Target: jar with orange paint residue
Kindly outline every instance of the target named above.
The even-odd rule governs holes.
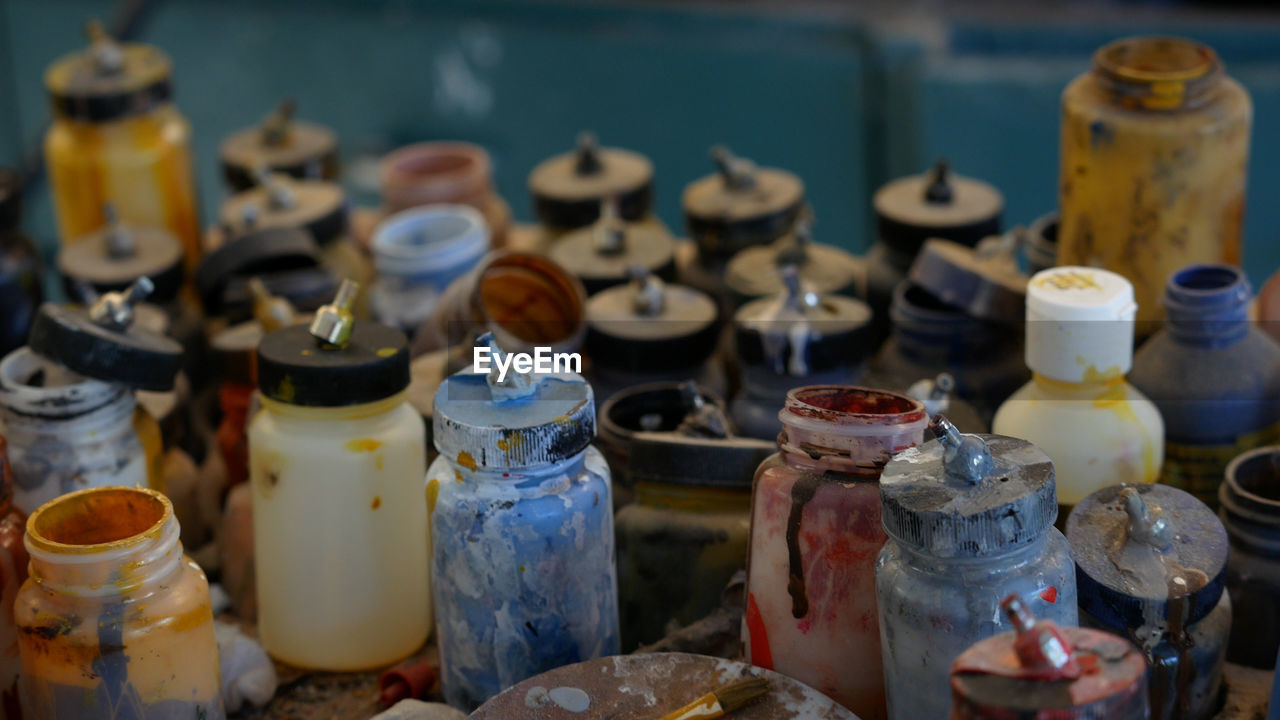
[[[1168,276],[1193,262],[1238,264],[1243,256],[1241,232],[1253,106],[1246,90],[1226,73],[1212,48],[1183,38],[1133,37],[1110,43],[1096,52],[1091,70],[1071,81],[1062,96],[1058,264],[1102,267],[1122,274],[1134,283],[1142,338],[1157,329],[1164,312],[1160,302]]]
[[[219,664],[207,579],[197,565],[183,554],[172,505],[160,492],[140,488],[108,487],[78,491],[45,504],[28,519],[25,543],[31,559],[30,576],[17,596],[14,619],[19,631],[24,718],[55,720],[127,718],[172,719],[206,718],[212,720],[225,717],[220,695]]]
[[[182,241],[188,270],[193,269],[201,250],[190,124],[172,102],[172,66],[166,54],[153,46],[115,43],[95,22],[89,26],[90,48],[58,59],[46,72],[45,84],[53,106],[53,121],[45,137],[45,153],[60,238],[65,245],[88,236],[108,223],[103,208],[110,203],[124,221],[136,226],[162,228]]]

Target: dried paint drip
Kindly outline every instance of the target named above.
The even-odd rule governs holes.
[[[822,477],[806,474],[796,480],[791,491],[791,506],[786,526],[786,541],[789,567],[787,588],[792,600],[792,615],[799,620],[809,613],[809,605],[805,590],[804,567],[800,543],[800,532],[805,506],[815,495],[822,481]]]

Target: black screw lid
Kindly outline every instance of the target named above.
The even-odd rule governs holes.
[[[183,250],[180,241],[163,229],[117,225],[113,223],[69,245],[63,246],[57,255],[57,267],[65,278],[69,296],[84,300],[79,286],[83,283],[99,293],[122,290],[141,277],[149,277],[155,288],[148,298],[150,302],[163,304],[176,297],[183,281],[182,262]],[[129,252],[119,253],[112,250],[114,233],[124,233],[128,235]]]
[[[173,339],[142,329],[137,323],[122,330],[95,323],[85,308],[46,302],[38,311],[28,343],[33,351],[81,375],[142,390],[166,391],[171,389],[182,364],[182,346]]]
[[[633,284],[616,286],[599,292],[588,300],[586,308],[587,330],[585,345],[591,360],[600,366],[644,372],[657,372],[695,367],[704,362],[714,351],[718,337],[717,306],[709,296],[695,289],[676,285],[659,285],[659,302],[653,308],[638,308],[636,294],[641,291]]]
[[[750,301],[741,307],[734,315],[735,335],[739,359],[747,366],[766,366],[776,374],[800,377],[841,367],[853,367],[865,360],[872,347],[872,311],[864,302],[848,297],[807,293],[813,304],[786,307],[787,297],[780,295]],[[805,325],[806,331],[801,335],[796,328]]]
[[[758,168],[751,161],[735,156],[726,149],[719,147],[712,149],[712,157],[718,167],[718,172],[699,179],[686,186],[681,200],[690,234],[703,256],[726,258],[747,247],[768,243],[782,236],[791,229],[803,211],[805,187],[799,177],[787,171],[774,168]]]
[[[943,159],[928,173],[896,179],[879,188],[873,198],[879,239],[907,257],[913,256],[929,238],[942,238],[973,247],[982,239],[1000,233],[1003,197],[997,189],[985,182],[953,174]]]
[[[156,47],[137,44],[118,44],[108,36],[96,22],[89,25],[90,47],[63,57],[51,64],[45,74],[45,85],[55,110],[58,114],[77,120],[100,123],[147,112],[171,99],[171,64],[167,55]]]
[[[543,224],[550,227],[574,229],[589,225],[600,217],[601,202],[608,198],[616,198],[620,218],[634,222],[647,215],[652,204],[653,170],[651,162],[644,155],[623,149],[599,147],[593,135],[583,132],[574,151],[553,157],[539,164],[530,174],[528,184],[533,197],[535,214]]]
[[[348,344],[344,347],[327,346],[313,336],[306,325],[295,325],[267,334],[258,345],[257,360],[259,390],[267,397],[290,405],[312,406],[347,406],[374,402],[404,391],[410,382],[410,366],[407,340],[401,331],[376,323],[360,322],[354,325]]]
[[[315,267],[319,262],[319,254],[314,240],[306,231],[295,228],[268,228],[234,236],[217,249],[205,255],[196,273],[195,284],[208,314],[217,314],[221,311],[224,291],[233,278]]]
[[[639,432],[632,437],[629,464],[629,476],[632,481],[704,487],[714,487],[747,490],[751,489],[755,472],[760,463],[778,450],[775,442],[740,437],[718,438],[687,437],[675,433]]]
[[[676,276],[675,241],[665,230],[619,222],[613,227],[602,227],[599,223],[567,234],[555,242],[547,255],[582,281],[588,295],[594,295],[604,290],[627,282],[630,269],[638,265],[667,281],[674,281]],[[604,236],[616,232],[615,245]]]
[[[990,244],[984,240],[977,250],[952,241],[934,238],[926,241],[911,267],[909,279],[944,303],[973,317],[1021,327],[1025,320],[1025,303],[1028,278],[1017,269],[1015,253],[1016,247],[999,239]]]

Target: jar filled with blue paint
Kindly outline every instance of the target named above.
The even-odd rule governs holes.
[[[1139,484],[1104,487],[1077,504],[1067,521],[1067,535],[1076,564],[1081,623],[1127,637],[1145,654],[1149,665],[1149,701],[1152,720],[1203,720],[1213,716],[1221,704],[1223,666],[1232,619],[1232,603],[1224,589],[1228,552],[1228,534],[1212,510],[1188,493],[1162,484]]]
[[[444,380],[434,399],[434,444],[441,454],[428,469],[426,495],[431,522],[433,590],[444,697],[451,706],[470,711],[511,685],[553,668],[619,652],[619,629],[610,474],[603,455],[591,445],[596,429],[591,385],[574,373],[537,374],[517,372],[513,365],[503,376],[498,369],[506,354],[491,344],[491,351],[501,359],[487,375],[467,369]]]
[[[1249,320],[1248,307],[1253,292],[1242,270],[1228,265],[1189,265],[1168,278],[1163,301],[1166,312],[1165,326],[1136,353],[1129,381],[1155,403],[1165,420],[1165,460],[1159,481],[1187,491],[1211,507],[1216,507],[1224,470],[1234,457],[1251,449],[1280,442],[1280,345]]]
[[[876,585],[888,713],[890,720],[914,720],[949,716],[948,674],[954,660],[975,642],[1014,628],[1000,610],[1001,600],[1017,593],[1037,617],[1065,626],[1077,625],[1076,574],[1068,542],[1053,525],[1057,512],[1054,465],[1045,453],[1029,442],[1005,436],[962,434],[943,416],[935,416],[929,427],[938,439],[897,454],[885,467],[880,479],[883,524],[889,538],[876,563]]]

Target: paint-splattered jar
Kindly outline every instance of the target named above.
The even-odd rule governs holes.
[[[1068,626],[1077,625],[1076,578],[1070,548],[1062,534],[1052,526],[1057,513],[1053,462],[1034,445],[1011,437],[961,434],[943,417],[936,415],[929,427],[939,439],[901,453],[886,465],[880,480],[884,525],[889,538],[876,563],[876,585],[889,717],[895,720],[946,717],[948,705],[948,671],[953,661],[973,643],[1012,628],[999,612],[1000,602],[1011,593],[1022,596],[1037,616]]]
[[[297,324],[265,335],[257,349],[258,386],[264,406],[248,427],[250,480],[253,491],[253,526],[260,638],[265,649],[277,659],[301,667],[336,671],[369,669],[399,660],[419,648],[430,632],[427,520],[423,493],[426,459],[422,418],[406,403],[409,363],[406,338],[398,330],[371,323],[351,323],[350,306],[355,293],[347,281],[333,304],[319,310],[310,328]]]
[[[975,409],[987,425],[1000,403],[1027,381],[1029,373],[1021,355],[1021,338],[1016,330],[1004,325],[980,320],[945,304],[919,286],[904,280],[893,291],[893,299],[889,312],[892,328],[888,339],[871,362],[868,382],[896,390],[905,390],[918,380],[945,372],[954,378],[957,394]]]
[[[1105,267],[1133,281],[1141,321],[1158,321],[1163,315],[1160,299],[1168,276],[1191,263],[1240,263],[1242,256],[1241,232],[1253,105],[1245,88],[1224,73],[1221,62],[1211,48],[1187,39],[1166,37],[1131,37],[1108,44],[1095,52],[1092,70],[1072,80],[1062,95],[1058,264]],[[1142,328],[1142,337],[1156,327]]]
[[[952,709],[949,720],[1020,720],[1026,718],[1053,718],[1057,720],[1148,720],[1146,661],[1125,638],[1096,630],[1060,626],[1050,621],[1038,621],[1017,595],[1010,595],[1001,604],[1001,609],[1013,624],[1015,630],[980,641],[957,658],[951,670]]]
[[[1040,272],[1029,281],[1026,305],[1026,362],[1034,377],[1000,406],[992,425],[993,432],[1025,439],[1037,444],[1054,462],[1059,503],[1067,510],[1095,490],[1121,483],[1156,482],[1163,460],[1164,426],[1157,406],[1124,379],[1132,364],[1135,308],[1132,286],[1123,276],[1104,270],[1066,266]]]
[[[472,269],[490,249],[490,232],[481,213],[468,205],[438,204],[404,210],[381,221],[374,231],[371,242],[378,278],[371,292],[371,304],[374,318],[379,322],[397,328],[410,335],[433,314],[442,294],[451,282]]]
[[[1234,617],[1227,658],[1232,662],[1258,668],[1272,669],[1280,642],[1280,617],[1275,610],[1280,604],[1280,446],[1268,446],[1244,453],[1229,464],[1219,494],[1219,514],[1228,534],[1230,546],[1226,582],[1232,600]]]
[[[6,308],[0,320],[0,356],[5,355],[24,344],[38,307],[43,300],[42,264],[39,252],[34,243],[21,229],[23,191],[21,179],[16,171],[0,167],[0,307]]]
[[[1216,507],[1225,468],[1234,457],[1253,448],[1280,442],[1280,346],[1249,320],[1248,309],[1252,292],[1242,269],[1225,265],[1194,265],[1180,270],[1169,277],[1164,298],[1166,313],[1165,327],[1145,342],[1134,358],[1130,382],[1158,406],[1165,425],[1165,457],[1160,482],[1189,491],[1210,507]]]
[[[162,490],[162,438],[158,422],[137,405],[135,390],[170,391],[182,360],[182,349],[175,341],[132,325],[133,305],[144,293],[139,294],[108,294],[88,312],[72,306],[45,304],[38,313],[28,347],[17,349],[0,361],[0,423],[10,442],[10,456],[15,478],[14,501],[18,508],[29,513],[48,501],[74,490],[110,485],[147,486]]]
[[[730,404],[731,418],[742,435],[767,440],[774,440],[782,426],[777,412],[785,403],[791,389],[804,385],[840,385],[857,381],[863,370],[863,362],[869,350],[871,310],[859,300],[842,296],[820,295],[802,290],[794,266],[784,269],[787,286],[787,293],[751,301],[739,308],[734,317],[736,347],[741,369],[742,389]]]
[[[200,255],[200,237],[194,167],[190,151],[191,127],[172,102],[171,60],[160,50],[148,45],[118,44],[106,35],[99,24],[90,24],[90,48],[55,61],[46,72],[45,84],[53,106],[53,121],[45,137],[45,152],[60,237],[65,244],[87,236],[105,223],[103,207],[110,203],[124,220],[140,226],[164,228],[182,242],[188,268],[193,268]]]
[[[630,476],[634,484],[635,501],[619,510],[616,521],[622,646],[624,653],[658,641],[674,629],[686,627],[721,606],[721,594],[733,575],[745,566],[750,528],[751,479],[756,468],[774,449],[773,443],[745,438],[696,438],[667,433],[640,433],[631,442]]]
[[[712,358],[719,335],[718,311],[715,302],[703,292],[689,287],[665,283],[655,275],[647,275],[635,267],[636,273],[630,284],[606,289],[591,297],[586,304],[587,334],[584,345],[591,363],[587,374],[598,402],[603,402],[619,392],[638,385],[661,381],[678,381],[694,379],[713,390],[722,391],[726,385],[722,366]]]
[[[19,720],[22,716],[20,709],[18,680],[20,671],[19,634],[14,621],[14,607],[19,588],[27,578],[29,558],[23,540],[27,516],[13,504],[13,475],[8,460],[6,439],[0,435],[0,718],[7,720]]]
[[[440,454],[427,472],[427,493],[433,548],[431,564],[444,697],[449,704],[469,712],[489,698],[524,679],[559,666],[619,652],[618,598],[614,557],[614,531],[609,471],[602,454],[590,445],[596,431],[592,388],[577,374],[527,375],[510,370],[500,382],[497,369],[487,375],[464,371],[446,378],[435,395],[433,441]]]
[[[44,720],[163,718],[223,718],[218,657],[208,584],[201,569],[183,554],[178,525],[169,500],[153,490],[110,487],[78,491],[46,504],[28,519],[25,543],[30,556],[30,576],[16,599],[15,612],[22,661],[23,717]]]
[[[782,425],[777,452],[756,469],[753,488],[747,605],[742,634],[749,662],[791,676],[831,696],[866,720],[879,720],[886,716],[875,586],[875,562],[886,538],[881,520],[879,476],[890,456],[922,442],[927,419],[922,402],[898,394],[842,385],[817,385],[792,389],[778,414]]]
[[[337,180],[339,167],[338,138],[330,128],[294,119],[297,104],[291,100],[284,100],[259,125],[239,130],[227,136],[219,145],[219,158],[224,180],[233,193],[248,189],[258,184],[257,174],[261,168],[300,179]]]
[[[1088,496],[1070,513],[1066,532],[1076,563],[1081,623],[1132,639],[1150,663],[1150,707],[1152,720],[1204,720],[1215,714],[1221,701],[1222,675],[1229,630],[1232,623],[1232,604],[1224,588],[1228,550],[1228,535],[1212,510],[1188,493],[1161,484],[1106,487]]]

